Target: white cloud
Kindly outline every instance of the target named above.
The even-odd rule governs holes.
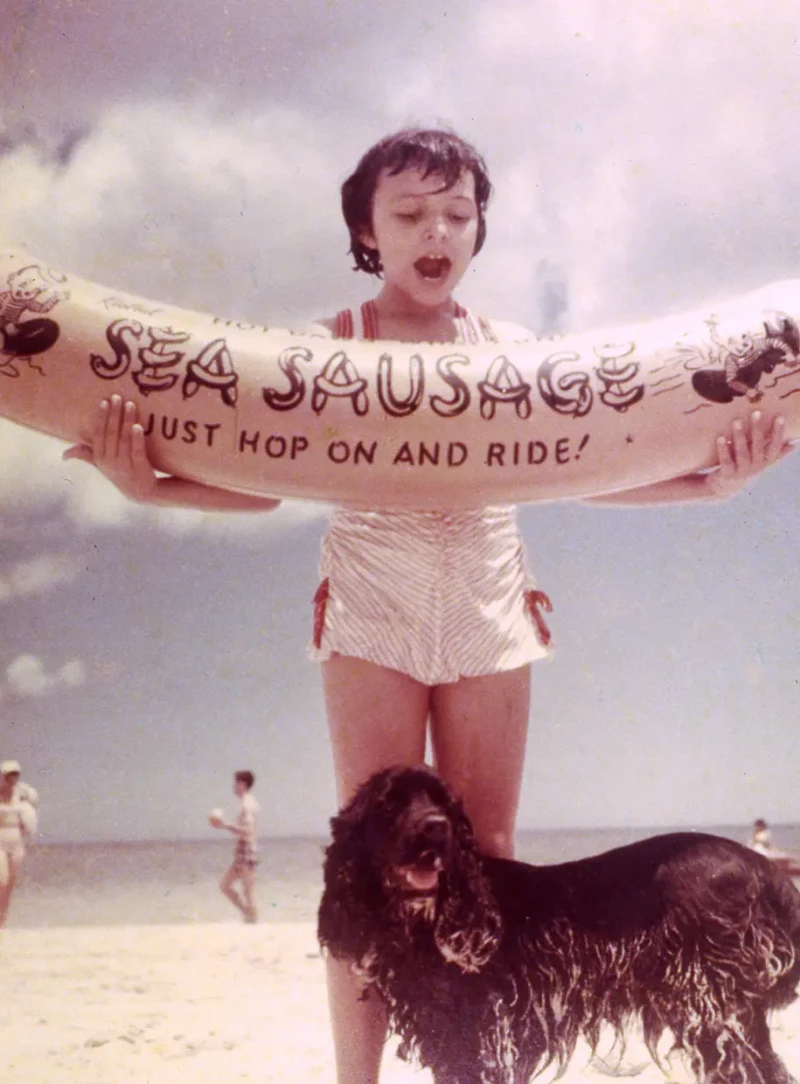
[[[70,660],[55,671],[48,671],[41,659],[34,654],[26,653],[20,655],[11,662],[6,669],[5,680],[5,693],[11,697],[18,699],[38,698],[55,693],[63,687],[74,688],[81,686],[86,680],[85,668],[81,660]]]
[[[8,689],[19,698],[36,697],[40,696],[51,686],[53,678],[46,673],[43,663],[38,657],[30,654],[25,654],[19,656],[10,663],[6,670],[6,681]]]
[[[318,254],[345,236],[338,218],[339,170],[335,140],[320,119],[299,109],[276,105],[224,113],[205,100],[188,107],[163,100],[111,107],[75,146],[67,164],[22,147],[0,159],[0,221],[5,221],[9,241],[22,242],[45,259],[93,280],[192,308],[259,322],[278,322],[279,317],[303,319],[315,314],[313,296],[329,289],[349,271],[344,256],[336,269]],[[288,304],[290,299],[301,298],[305,304]]]
[[[57,677],[61,682],[69,687],[74,688],[79,687],[85,683],[86,679],[86,672],[85,667],[82,661],[75,659],[64,664],[57,673]]]
[[[206,513],[190,510],[137,505],[126,498],[94,468],[79,461],[64,462],[61,458],[64,443],[0,419],[0,508],[25,512],[46,505],[60,504],[67,518],[80,529],[105,528],[124,528],[149,524],[173,535],[180,535],[199,531],[240,535],[268,532],[282,533],[304,523],[325,517],[330,512],[326,505],[304,501],[287,501],[270,514]],[[18,572],[0,570],[0,602],[16,595],[45,589],[44,580],[51,576],[51,586],[75,577],[75,566],[64,557],[52,556],[24,563]]]
[[[59,498],[63,489],[63,481],[60,469],[60,454],[65,445],[55,440],[0,419],[0,507],[12,506],[21,508],[30,507]],[[3,394],[0,386],[0,400]]]
[[[73,582],[79,574],[79,567],[75,559],[66,554],[41,554],[40,556],[16,563],[4,570],[0,568],[0,602],[11,600],[16,597],[41,595],[63,584]]]
[[[557,0],[540,6],[513,2],[479,6],[475,18],[470,78],[463,81],[462,113],[474,119],[472,133],[494,167],[498,195],[489,222],[491,265],[480,270],[474,285],[494,298],[504,293],[521,315],[530,303],[510,275],[502,279],[502,252],[512,266],[534,254],[564,266],[569,279],[574,326],[584,327],[660,315],[668,308],[694,308],[712,289],[722,298],[792,274],[797,258],[794,224],[800,209],[795,178],[800,167],[799,149],[779,136],[798,122],[795,34],[788,5],[758,6],[751,0],[695,5],[641,5],[628,0]],[[526,221],[498,209],[509,197],[516,210],[524,204],[525,178],[541,195],[541,203]],[[494,97],[485,93],[502,71],[502,89]],[[524,180],[506,188],[521,161]]]

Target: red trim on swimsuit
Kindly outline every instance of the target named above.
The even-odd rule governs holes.
[[[540,608],[548,613],[552,612],[552,604],[546,593],[537,589],[530,589],[525,592],[525,600],[528,611],[536,627],[538,635],[543,646],[548,646],[552,638],[550,630],[541,613]]]
[[[498,342],[497,336],[489,320],[482,316],[477,317],[481,333],[486,341],[493,342]]]
[[[362,304],[361,311],[363,330],[363,336],[366,341],[376,341],[379,337],[379,324],[378,313],[374,301],[368,300]]]
[[[335,319],[333,333],[334,337],[338,339],[352,339],[354,335],[353,315],[351,309],[346,309],[337,313]]]
[[[313,646],[317,649],[321,648],[325,622],[326,610],[330,592],[329,589],[329,581],[326,577],[319,585],[313,599],[313,637],[312,635]]]

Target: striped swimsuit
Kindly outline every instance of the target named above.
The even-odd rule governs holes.
[[[374,511],[336,507],[323,543],[320,570],[322,581],[315,597],[313,660],[323,661],[335,654],[353,656],[406,673],[426,686],[517,668],[546,655],[549,635],[536,605],[550,606],[545,596],[533,589],[513,506],[495,506],[456,512]],[[377,315],[370,301],[357,313],[339,313],[333,337],[377,339]],[[492,325],[459,308],[455,314],[460,342],[495,340]]]

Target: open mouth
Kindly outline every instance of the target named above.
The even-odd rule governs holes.
[[[442,860],[437,857],[432,864],[418,865],[410,865],[399,867],[396,871],[404,888],[413,893],[430,893],[437,889],[440,872],[443,867]]]
[[[441,281],[446,278],[449,273],[452,266],[451,260],[447,256],[427,255],[418,259],[414,264],[416,270],[424,280],[431,282],[436,282]]]

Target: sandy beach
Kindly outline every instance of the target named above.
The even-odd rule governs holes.
[[[329,1035],[323,965],[311,923],[248,926],[232,924],[6,930],[0,943],[0,1020],[4,1084],[116,1084],[128,1081],[140,1084],[334,1084],[332,1048]],[[800,1002],[773,1020],[774,1043],[792,1071],[800,1076]],[[665,1079],[633,1040],[616,1075],[635,1076],[643,1084],[657,1084]],[[429,1084],[431,1076],[399,1061],[388,1046],[381,1084]],[[600,1065],[590,1066],[586,1050],[578,1051],[563,1081],[608,1080]],[[689,1079],[681,1065],[673,1065],[667,1079],[678,1083]]]

